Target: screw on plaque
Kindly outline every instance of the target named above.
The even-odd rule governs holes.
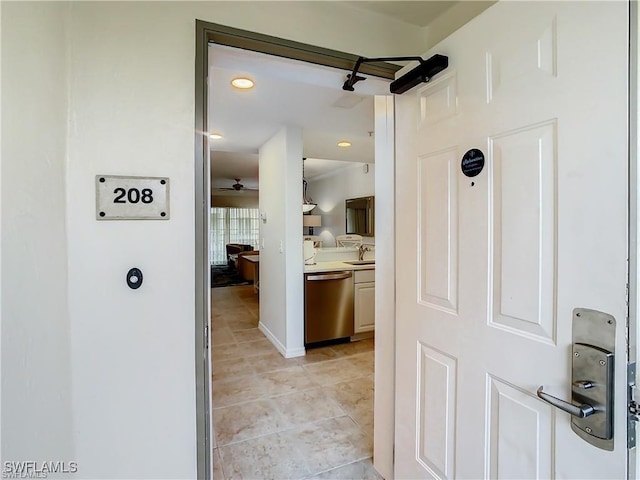
[[[133,267],[127,273],[126,279],[127,281],[127,285],[132,289],[138,289],[142,284],[143,280],[143,276],[142,271],[138,268]]]

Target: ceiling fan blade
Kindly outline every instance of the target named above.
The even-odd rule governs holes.
[[[247,191],[256,192],[259,190],[256,188],[249,188],[240,183],[240,178],[234,178],[236,184],[232,184],[230,187],[216,187],[212,186],[212,191],[217,191],[242,192]]]
[[[253,191],[257,192],[259,190],[257,189],[245,188],[238,190],[238,189],[223,187],[211,187],[212,192],[213,191],[219,191],[238,192]]]

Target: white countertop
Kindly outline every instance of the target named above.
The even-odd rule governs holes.
[[[313,265],[304,265],[304,273],[313,273],[334,271],[355,270],[375,270],[375,264],[359,265],[352,265],[342,261],[328,261],[326,262],[318,262]]]

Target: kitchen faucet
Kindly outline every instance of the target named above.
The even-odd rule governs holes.
[[[370,251],[372,251],[372,248],[368,245],[364,244],[360,244],[358,248],[358,260],[362,262],[365,252]]]

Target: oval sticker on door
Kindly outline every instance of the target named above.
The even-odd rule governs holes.
[[[483,169],[485,161],[484,154],[478,149],[471,149],[466,152],[463,157],[461,163],[461,169],[464,175],[468,177],[474,177],[478,175]]]

